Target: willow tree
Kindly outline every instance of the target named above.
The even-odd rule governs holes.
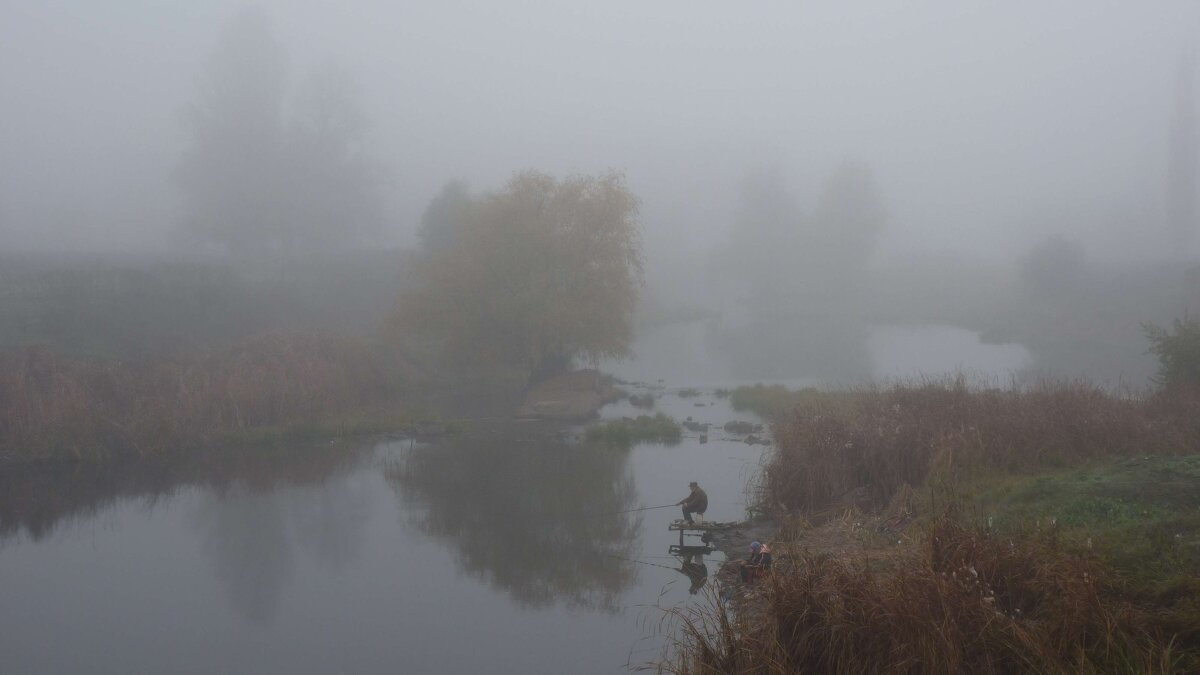
[[[396,319],[402,329],[420,332],[439,339],[450,355],[523,367],[535,380],[567,368],[576,358],[587,360],[627,355],[633,335],[633,314],[643,274],[637,199],[627,188],[622,175],[612,172],[598,176],[572,176],[562,180],[533,170],[516,174],[501,191],[472,199],[453,244],[430,252],[421,263],[420,286],[402,297]]]

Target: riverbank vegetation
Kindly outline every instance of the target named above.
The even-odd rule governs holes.
[[[718,603],[708,615],[691,617],[691,626],[727,624],[725,632],[687,631],[674,671],[686,673],[1076,672],[1194,672],[1200,665],[1200,443],[1200,392],[1181,385],[1136,398],[1121,398],[1085,383],[1042,384],[1014,390],[974,389],[959,379],[830,392],[753,388],[733,392],[734,400],[770,416],[777,446],[762,472],[759,508],[789,525],[776,545],[776,573],[733,612]]]
[[[29,348],[0,354],[0,453],[9,458],[93,460],[151,456],[215,445],[304,439],[362,431],[403,430],[431,424],[431,415],[411,403],[411,366],[395,351],[353,339],[275,334],[243,339],[228,349],[190,352],[173,357],[134,362],[66,356],[44,348]]]
[[[274,443],[335,435],[446,428],[430,416],[430,398],[448,389],[509,383],[515,372],[523,384],[563,374],[577,361],[628,353],[642,267],[636,200],[618,173],[557,179],[531,170],[514,176],[503,190],[476,198],[461,190],[435,199],[423,238],[428,250],[412,255],[356,256],[342,251],[328,260],[314,253],[264,268],[183,263],[141,268],[134,264],[79,266],[64,260],[25,263],[0,275],[9,290],[1,300],[0,342],[0,459],[106,459],[149,456],[219,444]],[[585,418],[613,394],[597,382],[593,395],[543,404],[567,404],[569,414]],[[515,409],[518,398],[507,391],[506,398]]]
[[[626,417],[596,424],[587,429],[586,439],[591,442],[596,442],[619,447],[629,447],[639,442],[675,445],[682,440],[682,428],[674,419],[660,413],[653,416],[641,415],[635,418]]]

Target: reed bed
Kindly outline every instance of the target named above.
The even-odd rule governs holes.
[[[854,506],[870,510],[885,507],[903,487],[931,484],[952,490],[961,479],[992,470],[1026,472],[1078,465],[1104,457],[1190,453],[1200,446],[1200,397],[1193,394],[1159,394],[1146,398],[1120,398],[1086,382],[1047,383],[1016,390],[973,390],[960,379],[943,382],[875,387],[824,395],[810,393],[794,398],[788,410],[775,417],[772,429],[779,448],[764,470],[765,491],[774,507],[785,511],[812,512],[841,505],[848,495],[854,495]]]
[[[231,432],[287,423],[345,411],[354,406],[399,395],[404,381],[403,366],[390,355],[349,339],[296,335],[272,334],[249,338],[224,351],[192,353],[140,364],[64,357],[39,346],[0,355],[0,455],[26,459],[102,459],[120,456],[150,456],[218,440]]]
[[[870,673],[1200,673],[1200,565],[1194,456],[1200,449],[1200,395],[1178,388],[1141,397],[1120,397],[1083,382],[1057,382],[1010,390],[972,389],[959,379],[834,392],[790,392],[761,387],[733,393],[734,398],[771,417],[776,446],[756,486],[760,510],[780,516],[780,522],[822,523],[781,532],[772,576],[703,611],[675,612],[682,630],[664,670],[681,674]],[[911,514],[917,508],[917,520],[901,535],[885,535],[859,526],[879,515]],[[854,515],[848,520],[828,517],[838,513]]]
[[[893,550],[886,560],[837,556],[800,550],[780,559],[786,564],[770,578],[757,601],[743,599],[744,612],[731,620],[724,604],[700,615],[684,615],[681,652],[663,669],[684,675],[727,673],[764,675],[789,673],[840,674],[893,673],[1184,673],[1199,665],[1193,652],[1180,651],[1168,632],[1157,627],[1153,614],[1122,601],[1104,567],[1088,557],[1061,549],[1051,535],[1009,539],[943,521],[934,528],[922,547]]]

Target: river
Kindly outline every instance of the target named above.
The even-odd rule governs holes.
[[[618,512],[676,502],[686,496],[688,481],[697,480],[710,494],[709,519],[734,520],[745,517],[745,488],[759,465],[762,449],[714,430],[704,444],[690,432],[678,446],[640,445],[624,451],[578,443],[579,428],[485,418],[470,420],[465,434],[427,445],[407,440],[334,444],[269,452],[216,454],[180,463],[0,470],[0,670],[7,673],[457,673],[613,673],[653,661],[664,653],[664,608],[709,601],[667,552],[678,536],[666,529],[677,508]],[[698,329],[684,327],[645,336],[633,361],[604,365],[623,379],[645,382],[658,392],[657,409],[669,415],[717,425],[753,416],[734,412],[712,389],[746,382],[714,353]],[[980,344],[975,335],[946,328],[885,327],[875,332],[866,348],[880,377],[963,367],[998,376],[1021,365],[1020,348]],[[605,418],[635,413],[627,402],[605,408]],[[783,372],[778,379],[797,386],[815,381]],[[684,386],[702,388],[696,398],[677,395]],[[943,348],[922,351],[930,340],[944,340]],[[705,562],[712,573],[721,559],[716,553]]]

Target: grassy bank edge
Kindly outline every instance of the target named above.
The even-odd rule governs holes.
[[[677,655],[663,667],[669,672],[786,672],[799,666],[812,672],[928,672],[969,666],[987,672],[1173,672],[1200,666],[1200,507],[1200,459],[1193,444],[1162,443],[1152,455],[1126,451],[1076,457],[1057,452],[1043,462],[993,466],[948,462],[938,453],[914,486],[829,504],[826,510],[787,508],[768,479],[761,506],[787,525],[779,534],[781,564],[771,585],[760,589],[758,609],[726,615],[719,604],[691,621]],[[770,418],[777,442],[787,445],[792,426],[863,414],[865,397],[881,395],[880,390],[826,392],[757,385],[730,391],[732,405]],[[1043,636],[1017,602],[1007,608],[1005,634],[937,634],[936,622],[869,625],[871,615],[920,614],[920,597],[889,605],[916,586],[958,608],[963,626],[986,618],[987,605],[1012,601],[1013,593],[989,587],[1006,581],[1029,597],[1041,597],[1034,614]],[[957,598],[958,587],[938,580],[949,571],[967,579],[987,569],[988,582]],[[1065,638],[1063,619],[1077,609],[1091,611],[1102,623],[1075,617],[1088,629]],[[840,527],[847,534],[848,550],[823,549],[821,540]],[[885,531],[900,513],[915,514],[899,534]],[[1049,594],[1082,604],[1045,609]],[[1159,409],[1151,426],[1181,423]],[[969,657],[970,641],[996,642]],[[817,590],[844,599],[836,606],[824,604]],[[1162,494],[1166,477],[1176,477],[1174,489]],[[724,635],[695,628],[726,626]],[[944,649],[921,644],[929,639],[942,640]],[[1006,570],[988,566],[993,559],[1004,559]],[[1115,484],[1122,487],[1122,496],[1106,495]],[[908,661],[888,662],[908,650]],[[1194,438],[1194,429],[1182,429],[1181,437]],[[767,462],[779,471],[779,454]],[[1042,638],[1050,635],[1061,642],[1052,645]],[[1065,425],[1072,413],[1060,411]],[[823,432],[845,432],[834,425]]]

